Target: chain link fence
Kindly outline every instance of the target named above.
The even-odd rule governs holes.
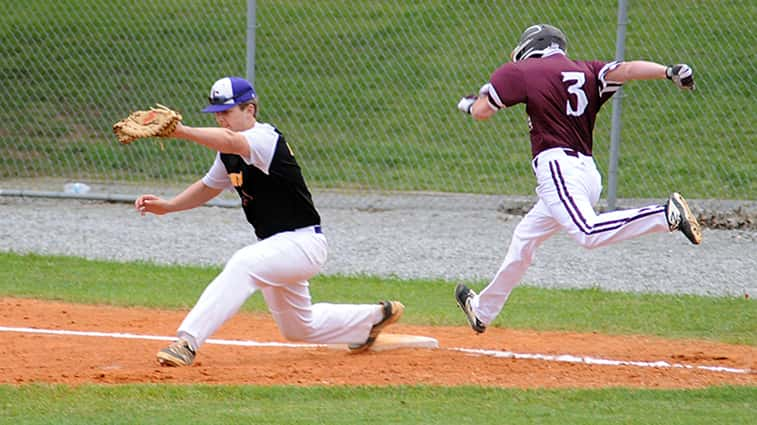
[[[249,75],[246,60],[248,30],[255,34],[255,84],[261,103],[259,119],[277,125],[293,147],[312,187],[317,191],[460,193],[531,196],[534,185],[524,107],[501,112],[492,120],[480,124],[455,110],[459,97],[475,91],[506,58],[524,27],[544,21],[562,28],[569,38],[569,56],[578,59],[614,59],[619,7],[616,1],[336,1],[258,1],[254,22],[248,22],[247,0],[192,0],[136,1],[69,0],[52,4],[45,0],[27,0],[22,8],[2,0],[4,13],[0,17],[0,75],[4,92],[0,99],[0,189],[61,191],[65,182],[82,181],[112,193],[140,193],[144,187],[181,187],[205,174],[215,153],[181,140],[142,141],[129,146],[118,145],[110,126],[130,111],[161,103],[182,111],[187,125],[215,126],[213,116],[200,113],[212,82],[225,75]],[[624,89],[617,195],[622,198],[663,198],[676,189],[690,198],[754,200],[757,196],[757,145],[754,132],[757,42],[754,32],[755,1],[680,2],[628,1],[625,57],[667,63],[686,62],[695,68],[698,90],[692,93],[679,91],[666,81],[628,83]],[[604,175],[608,171],[611,105],[599,116],[595,137],[595,155]]]

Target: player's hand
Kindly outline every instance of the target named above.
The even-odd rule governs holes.
[[[467,114],[471,114],[471,110],[472,106],[478,98],[477,96],[473,95],[469,95],[462,98],[459,102],[457,106],[459,110]]]
[[[666,68],[666,77],[670,80],[672,80],[675,85],[681,89],[687,89],[694,90],[695,86],[693,76],[693,71],[687,64],[678,64],[674,65],[671,65]]]
[[[145,194],[136,199],[135,204],[135,209],[143,216],[149,212],[157,215],[161,215],[165,214],[169,211],[166,207],[166,201],[154,195],[149,194]]]

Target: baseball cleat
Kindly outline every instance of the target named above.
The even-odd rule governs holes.
[[[157,353],[157,361],[163,366],[177,367],[184,366],[189,366],[192,364],[196,354],[187,341],[183,339],[179,339]]]
[[[700,226],[696,218],[690,209],[685,199],[679,193],[674,192],[670,197],[666,206],[666,217],[671,231],[679,230],[694,244],[700,244],[702,240],[702,234]]]
[[[455,289],[455,297],[458,305],[463,310],[470,325],[473,330],[478,333],[483,333],[486,329],[486,325],[480,321],[473,310],[471,303],[472,298],[476,295],[476,293],[463,284],[458,284]]]
[[[365,351],[373,345],[381,331],[386,327],[398,321],[404,311],[404,305],[398,301],[382,301],[379,303],[383,309],[383,317],[381,321],[373,326],[366,341],[362,343],[348,345],[349,350],[353,353],[357,353]]]

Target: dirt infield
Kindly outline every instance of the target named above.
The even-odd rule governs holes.
[[[548,387],[593,388],[617,386],[652,388],[698,388],[717,385],[757,385],[757,348],[693,340],[671,340],[648,337],[490,329],[484,335],[475,335],[468,327],[426,327],[405,325],[401,323],[390,328],[392,332],[429,336],[439,340],[440,349],[402,349],[357,355],[322,347],[240,347],[207,344],[201,348],[194,366],[186,368],[163,368],[156,363],[155,353],[167,343],[163,341],[68,335],[47,335],[13,331],[0,333],[0,384],[22,384],[36,382],[73,384],[96,383],[180,383],[287,385],[467,385],[526,388]],[[0,297],[0,327],[49,329],[166,336],[172,335],[186,312],[73,304]],[[284,342],[269,315],[243,313],[233,317],[213,338]],[[490,350],[549,355],[569,355],[637,362],[663,362],[692,367],[662,367],[573,363],[556,360],[500,358],[457,350],[458,348]],[[743,373],[712,371],[699,366],[721,367],[748,371]]]

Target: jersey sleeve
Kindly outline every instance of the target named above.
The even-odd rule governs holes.
[[[613,61],[608,63],[598,62],[593,62],[592,67],[597,70],[598,68],[597,75],[599,94],[601,99],[605,100],[614,94],[623,84],[622,82],[608,80],[606,76],[607,73],[617,68],[620,64],[624,63],[621,61]]]
[[[497,110],[527,101],[527,91],[524,77],[521,70],[512,63],[506,63],[497,69],[491,76],[490,81],[491,85],[489,89],[488,98],[489,103],[493,108]]]
[[[250,156],[242,159],[249,165],[252,165],[264,172],[265,174],[269,174],[269,170],[276,150],[277,143],[279,139],[279,133],[271,126],[267,124],[259,123],[252,129],[242,133],[247,139],[250,149]]]
[[[202,179],[202,182],[208,187],[216,189],[224,189],[231,190],[233,188],[226,169],[220,158],[220,154],[216,154],[215,160],[210,169]]]

